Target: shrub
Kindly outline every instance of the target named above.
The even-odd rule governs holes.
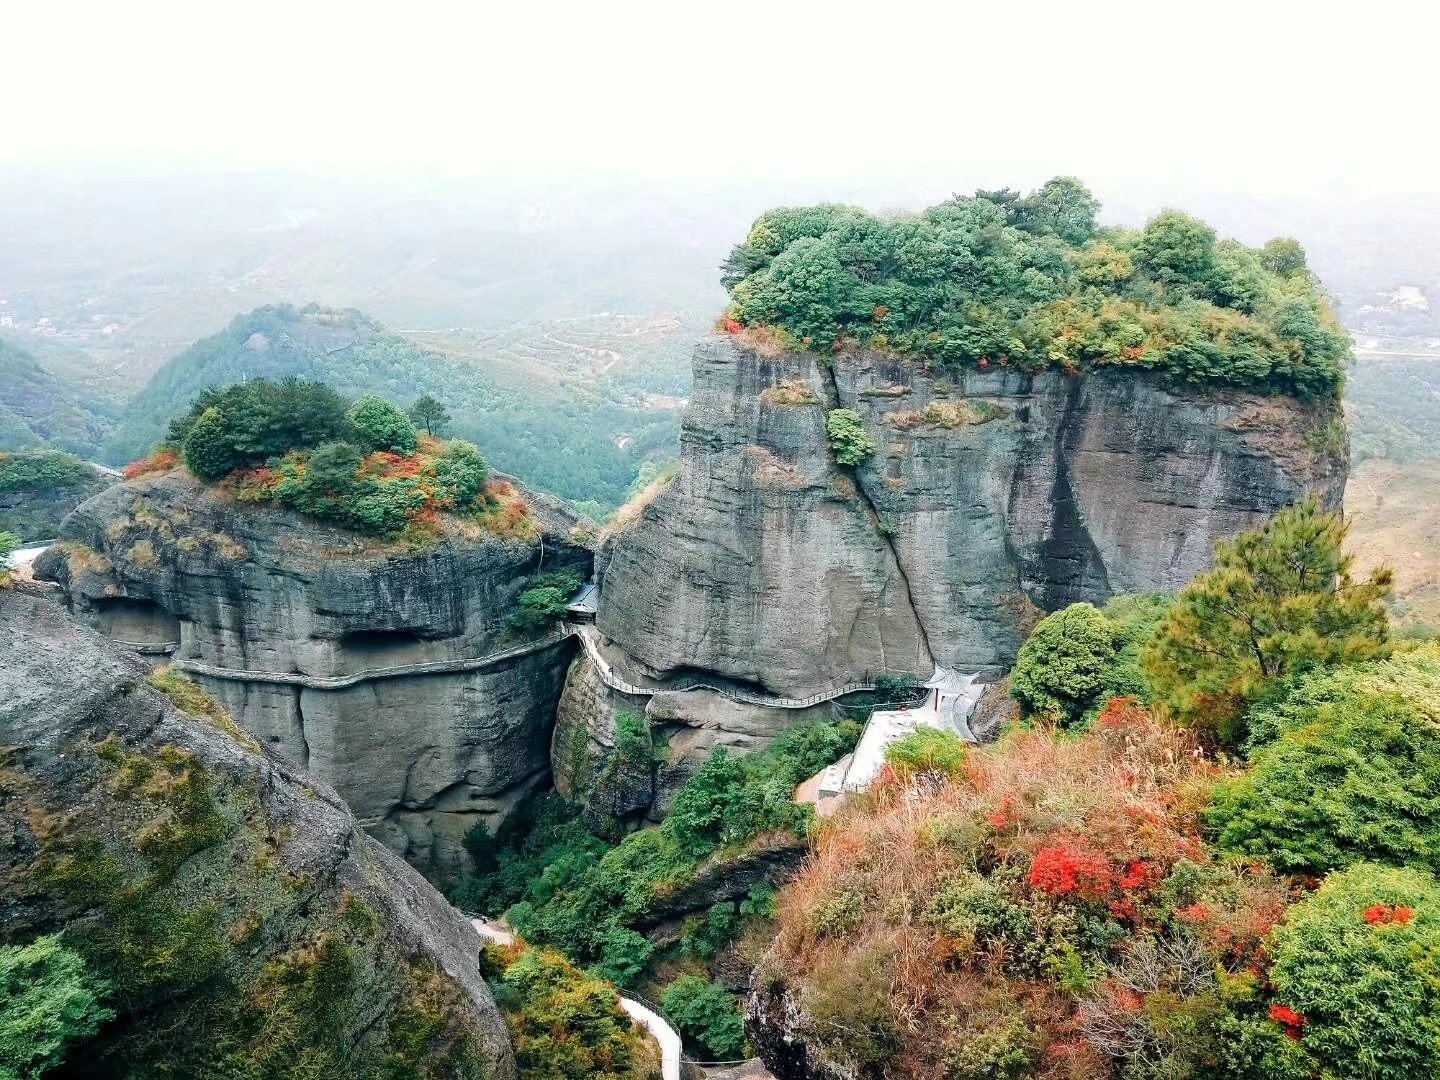
[[[0,493],[16,491],[47,491],[82,485],[93,479],[93,472],[86,463],[74,455],[57,451],[42,450],[33,452],[11,453],[0,452]]]
[[[345,415],[355,431],[360,445],[367,452],[385,451],[403,454],[414,453],[418,438],[414,423],[398,408],[384,399],[374,395],[364,395],[353,402]]]
[[[826,432],[833,458],[840,466],[855,466],[873,454],[876,449],[876,442],[866,429],[859,414],[849,409],[836,409],[829,412],[826,419]]]
[[[885,751],[884,759],[902,780],[924,777],[935,779],[957,776],[965,766],[967,744],[953,733],[929,727],[920,727],[890,745]]]
[[[1190,382],[1240,384],[1329,401],[1338,399],[1350,344],[1315,282],[1303,271],[1304,253],[1292,242],[1276,241],[1261,252],[1216,237],[1209,225],[1174,210],[1157,215],[1141,230],[1095,228],[1095,198],[1073,178],[1056,178],[1028,196],[1005,190],[953,198],[918,215],[882,220],[852,206],[819,206],[776,209],[761,216],[722,267],[722,280],[732,297],[722,327],[768,357],[793,346],[840,351],[852,343],[898,352],[939,368],[1010,366],[1078,371],[1109,364],[1157,370]],[[931,423],[917,412],[907,423]]]
[[[448,493],[448,500],[452,505],[463,507],[474,501],[484,490],[488,472],[488,464],[474,444],[458,440],[447,443],[435,467],[437,481]]]
[[[10,575],[8,567],[8,562],[11,555],[19,546],[19,539],[13,534],[0,529],[0,587],[8,584]]]
[[[720,985],[693,975],[682,975],[667,988],[661,999],[662,1010],[686,1039],[697,1044],[717,1060],[734,1060],[744,1057],[746,1049],[743,1020],[733,996]]]
[[[24,946],[0,945],[0,1077],[35,1076],[62,1063],[72,1043],[92,1037],[114,1013],[100,1004],[108,990],[107,983],[90,974],[81,956],[65,947],[57,937],[41,937]]]
[[[1251,720],[1253,739],[1262,740],[1253,752],[1251,770],[1217,787],[1207,817],[1222,848],[1240,855],[1266,859],[1286,872],[1319,873],[1365,860],[1440,870],[1440,646],[1432,645],[1384,661],[1309,677],[1277,704],[1255,710]]]
[[[578,574],[566,571],[532,575],[518,598],[518,607],[507,619],[507,624],[514,630],[531,631],[547,627],[565,616],[571,598],[583,583]]]
[[[1311,1060],[1313,1072],[1346,1080],[1368,1080],[1373,1077],[1429,1077],[1440,1073],[1440,984],[1435,977],[1440,957],[1440,883],[1422,871],[1361,864],[1330,876],[1316,893],[1290,910],[1267,946],[1274,960],[1270,973],[1275,995],[1270,1017],[1291,1030]]]
[[[363,461],[363,456],[357,447],[347,442],[329,442],[319,446],[310,455],[304,477],[305,494],[313,502],[327,496],[348,496],[357,487],[357,476]]]
[[[512,857],[501,852],[496,873],[459,898],[466,902],[473,896],[513,899],[507,920],[529,940],[560,948],[577,963],[590,965],[623,985],[633,980],[649,962],[651,944],[633,929],[657,892],[685,883],[703,861],[727,850],[736,851],[765,832],[784,829],[804,834],[812,819],[812,808],[794,803],[795,786],[854,748],[860,732],[858,724],[816,723],[783,733],[767,750],[740,757],[718,749],[679,790],[661,826],[633,833],[609,850],[572,821],[554,828],[544,818]],[[745,900],[741,914],[764,914],[768,897],[758,893]]]

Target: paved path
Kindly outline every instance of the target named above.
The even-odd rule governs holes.
[[[659,1014],[644,1004],[621,994],[619,1000],[620,1006],[634,1022],[645,1028],[661,1049],[662,1080],[680,1080],[681,1070],[682,1041],[675,1029]],[[472,925],[481,937],[500,945],[513,945],[516,940],[512,932],[502,924],[479,918],[471,919]]]
[[[593,626],[568,626],[566,632],[578,636],[587,655],[607,686],[620,692],[637,696],[650,696],[664,692],[685,692],[702,689],[710,690],[734,701],[767,707],[785,709],[805,709],[854,692],[876,689],[874,683],[853,683],[835,690],[823,692],[801,699],[748,693],[741,690],[695,681],[660,687],[633,684],[619,677],[600,651],[596,640],[597,632]]]

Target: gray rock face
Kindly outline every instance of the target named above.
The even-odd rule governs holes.
[[[582,652],[572,663],[558,707],[552,753],[555,788],[565,799],[582,804],[588,825],[599,832],[613,829],[617,821],[661,820],[678,790],[720,745],[741,754],[765,748],[782,731],[830,716],[828,704],[801,710],[769,708],[737,702],[711,690],[663,691],[648,697],[623,694],[606,685],[587,656]],[[642,720],[650,741],[651,757],[643,762],[618,751],[617,717],[624,712]]]
[[[514,1079],[515,1067],[506,1029],[479,971],[479,941],[471,926],[420,875],[364,834],[335,791],[263,749],[227,720],[186,716],[145,682],[146,663],[73,621],[58,604],[12,592],[0,594],[0,745],[5,746],[5,793],[0,812],[0,941],[19,944],[57,931],[113,984],[122,1015],[73,1068],[74,1075],[190,1074],[185,1064],[221,1045],[231,1066],[267,1052],[245,1009],[245,1002],[276,1000],[276,972],[303,978],[322,949],[344,974],[339,1032],[294,1029],[301,1042],[323,1039],[362,1076],[403,1042],[416,1002],[443,1009],[443,1029],[430,1044],[438,1075]],[[472,1067],[448,1073],[439,1061],[468,1047]]]
[[[1037,615],[1081,599],[1098,603],[1115,593],[1176,588],[1208,565],[1213,541],[1255,524],[1309,490],[1337,506],[1344,489],[1346,453],[1330,408],[1248,393],[1169,389],[1156,374],[1107,370],[1080,376],[997,369],[940,379],[892,358],[844,353],[823,367],[812,354],[761,355],[714,338],[696,349],[694,392],[682,433],[682,472],[630,528],[612,538],[601,564],[600,630],[645,674],[660,678],[708,672],[796,698],[837,688],[872,672],[930,674],[933,663],[992,675],[1006,668]],[[835,467],[823,428],[828,408],[858,411],[878,450],[854,471]]]
[[[447,881],[462,867],[462,834],[477,821],[495,825],[522,797],[548,780],[551,725],[574,643],[549,639],[482,667],[472,663],[525,644],[508,638],[505,624],[529,573],[567,568],[588,577],[591,552],[571,535],[577,521],[539,497],[528,500],[545,533],[531,541],[503,541],[484,533],[454,534],[422,551],[398,551],[284,510],[237,504],[179,471],[120,484],[84,504],[64,523],[63,543],[37,561],[36,574],[63,584],[75,614],[117,640],[155,647],[175,641],[174,660],[226,703],[241,724],[278,752],[337,788],[365,828],[437,880]]]

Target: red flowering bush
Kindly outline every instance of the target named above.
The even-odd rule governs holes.
[[[1117,884],[1107,856],[1091,848],[1084,840],[1071,838],[1046,845],[1036,853],[1028,876],[1031,887],[1054,896],[1074,896],[1096,900],[1108,897]]]

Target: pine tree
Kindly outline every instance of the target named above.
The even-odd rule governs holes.
[[[1392,573],[1387,567],[1377,567],[1368,579],[1357,581],[1351,575],[1352,558],[1342,550],[1348,527],[1337,513],[1326,512],[1312,496],[1276,514],[1266,525],[1217,545],[1213,570],[1198,576],[1183,590],[1142,655],[1141,663],[1154,688],[1158,704],[1178,720],[1213,731],[1222,742],[1233,744],[1243,737],[1241,722],[1245,709],[1278,681],[1309,669],[1378,657],[1386,651],[1388,621],[1383,601],[1392,592]]]
[[[427,435],[434,437],[442,435],[449,429],[451,418],[443,404],[429,395],[424,395],[415,401],[407,414],[417,427],[423,427]]]

